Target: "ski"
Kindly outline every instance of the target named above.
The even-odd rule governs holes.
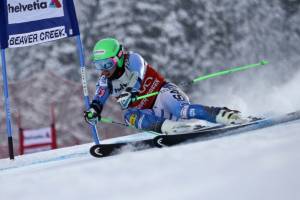
[[[134,141],[128,141],[114,143],[104,144],[99,144],[93,145],[90,149],[90,154],[95,157],[100,158],[109,156],[117,154],[121,152],[124,148],[129,147],[133,151],[145,150],[145,149],[157,147],[166,147],[175,145],[189,141],[202,141],[231,135],[240,134],[246,132],[264,128],[291,121],[300,119],[300,110],[298,111],[275,117],[267,118],[254,118],[249,122],[244,124],[232,125],[229,126],[219,125],[211,127],[205,127],[201,129],[194,132],[188,133],[169,135],[159,135],[149,139],[145,139]]]
[[[143,150],[148,148],[152,148],[156,146],[153,142],[153,140],[151,139],[144,139],[146,140],[142,140],[131,142],[122,142],[118,143],[102,144],[97,144],[90,147],[90,154],[93,156],[98,158],[105,157],[117,154],[121,152],[125,147],[131,147],[132,150],[135,151]]]
[[[291,121],[300,119],[300,110],[298,111],[279,116],[275,117],[260,119],[255,119],[248,123],[236,125],[225,126],[218,128],[211,128],[191,133],[184,134],[168,135],[162,135],[156,136],[153,140],[157,147],[163,147],[175,145],[188,141],[193,141],[206,140],[214,138],[222,137],[230,135],[239,134],[244,132],[251,131],[264,128]]]

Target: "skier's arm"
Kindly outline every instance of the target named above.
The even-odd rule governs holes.
[[[96,86],[96,90],[95,93],[93,100],[93,102],[103,105],[104,105],[110,94],[110,89],[108,85],[108,80],[105,76],[101,76]]]
[[[129,61],[128,68],[136,77],[133,84],[131,84],[132,90],[133,92],[137,92],[140,90],[142,81],[144,78],[146,70],[146,63],[143,58],[143,57],[136,53],[131,53],[129,57]]]
[[[141,86],[142,81],[144,77],[146,68],[146,64],[144,60],[139,54],[135,53],[130,53],[127,66],[128,70],[131,72],[131,76],[128,83],[127,88],[124,89],[120,95],[118,101],[121,105],[122,109],[127,109],[133,98],[140,92]]]
[[[88,110],[84,112],[84,117],[87,122],[93,125],[95,125],[101,118],[101,113],[104,105],[110,94],[110,90],[107,83],[108,82],[107,79],[103,75],[99,80],[96,86],[96,90],[95,95],[89,109]]]

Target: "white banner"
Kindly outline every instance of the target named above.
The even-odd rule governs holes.
[[[51,148],[52,150],[51,145],[47,145],[47,146],[38,147],[32,148],[25,148],[24,150],[24,154],[33,153],[42,151],[51,150]]]
[[[64,16],[63,1],[64,0],[7,0],[8,22],[8,24],[12,24],[21,23],[40,20],[52,18],[60,17]]]
[[[65,27],[63,26],[59,26],[61,27],[56,27],[48,29],[41,30],[22,34],[10,35],[9,36],[8,44],[9,48],[14,48],[19,47],[30,46],[32,45],[41,43],[55,40],[67,37],[67,35],[65,31]]]
[[[38,145],[43,144],[52,143],[52,139],[51,128],[49,127],[45,128],[44,128],[32,130],[25,130],[23,131],[24,143],[24,147],[31,145]]]

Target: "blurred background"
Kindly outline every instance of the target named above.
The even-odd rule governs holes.
[[[85,52],[87,75],[91,99],[93,95],[98,76],[90,63],[91,51],[97,40],[106,37],[116,37],[126,49],[139,53],[170,81],[179,84],[202,75],[231,67],[258,62],[263,59],[269,60],[270,64],[260,68],[203,81],[183,90],[189,95],[192,102],[213,106],[225,106],[241,110],[245,114],[257,115],[289,112],[300,108],[299,86],[300,82],[300,0],[209,0],[174,0],[170,1],[150,0],[94,0],[84,1],[74,0]],[[84,103],[80,75],[79,61],[74,37],[56,42],[42,44],[27,48],[7,49],[7,66],[14,138],[16,151],[18,147],[18,116],[21,116],[22,127],[32,129],[47,126],[51,123],[50,106],[54,105],[58,143],[58,148],[93,141],[87,125],[83,119]],[[113,125],[99,124],[98,129],[102,139],[135,133],[134,131]],[[5,115],[2,95],[0,111],[0,157],[7,157]],[[118,121],[122,121],[122,113],[118,104],[110,100],[104,109],[103,116],[111,117]],[[1,79],[1,93],[3,88]]]

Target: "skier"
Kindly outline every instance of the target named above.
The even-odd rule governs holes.
[[[84,117],[87,122],[94,125],[101,119],[101,113],[106,101],[111,94],[117,101],[125,111],[124,115],[125,123],[142,130],[147,130],[167,134],[171,134],[180,131],[186,132],[192,131],[195,125],[194,122],[189,124],[190,119],[196,119],[205,120],[209,122],[222,124],[226,125],[243,123],[246,120],[241,117],[240,111],[232,110],[225,107],[210,107],[198,104],[192,104],[187,96],[179,87],[172,83],[165,80],[165,78],[160,74],[138,54],[130,51],[126,52],[118,41],[113,38],[105,38],[97,42],[94,47],[92,60],[100,76],[96,86],[96,90],[94,98],[88,110],[84,112]],[[151,93],[153,92],[159,92],[157,96],[150,97],[136,101],[132,101],[135,97]]]

